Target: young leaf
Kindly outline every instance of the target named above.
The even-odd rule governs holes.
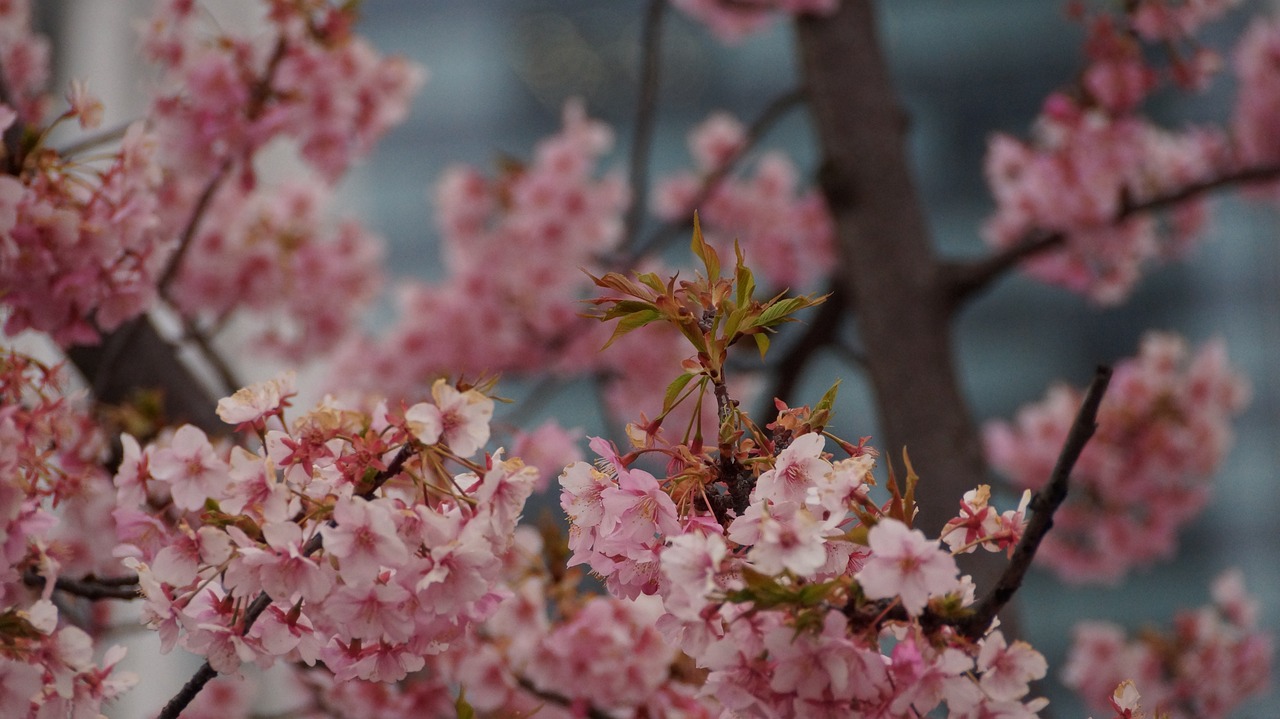
[[[738,261],[735,271],[735,283],[737,286],[737,305],[744,307],[751,301],[755,288],[755,283],[752,271],[742,263],[742,256],[740,250],[738,250]],[[735,241],[735,248],[737,251],[737,244]]]
[[[459,694],[455,702],[455,708],[457,719],[474,719],[475,715],[475,710],[467,701],[465,697],[465,686],[459,690]]]
[[[762,360],[764,359],[769,348],[770,342],[768,335],[763,333],[758,333],[752,335],[760,354]]]
[[[790,315],[800,310],[817,304],[807,296],[799,296],[783,299],[779,299],[766,306],[755,324],[760,327],[770,327],[785,321],[790,321]]]
[[[707,272],[707,279],[714,282],[720,275],[720,265],[718,256],[715,250],[705,242],[700,226],[699,216],[695,210],[693,221],[693,235],[691,244],[693,253],[700,259],[702,259]]]
[[[817,404],[814,407],[814,412],[825,411],[830,412],[836,399],[841,382],[838,378],[829,389],[824,394]]]
[[[663,408],[664,414],[670,410],[679,394],[688,384],[694,375],[686,372],[677,377],[667,388],[664,395]]]
[[[607,349],[617,339],[631,331],[644,326],[651,322],[662,318],[662,314],[655,310],[641,310],[621,317],[611,337],[601,349]]]

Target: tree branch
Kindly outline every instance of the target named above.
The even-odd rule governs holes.
[[[91,600],[109,599],[132,600],[140,598],[137,576],[100,579],[93,578],[73,579],[59,577],[55,583],[55,589],[68,594]],[[23,575],[23,581],[29,588],[43,588],[48,580],[31,568],[27,568]]]
[[[997,253],[977,260],[946,263],[944,267],[954,302],[958,306],[971,299],[1025,260],[1064,245],[1069,232],[1036,229],[1026,234],[1022,241]],[[1280,165],[1262,165],[1240,169],[1212,178],[1193,183],[1139,202],[1124,201],[1112,224],[1116,225],[1141,213],[1170,208],[1178,204],[1226,187],[1254,184],[1280,179]]]
[[[1013,597],[1018,590],[1042,540],[1053,524],[1053,515],[1066,498],[1071,471],[1097,427],[1097,414],[1112,373],[1110,368],[1101,365],[1096,371],[1055,465],[1048,483],[1035,494],[1029,506],[1032,514],[1022,538],[1016,547],[1010,562],[991,591],[983,598],[971,615],[957,626],[963,635],[975,640],[984,634],[997,614]]]
[[[146,315],[134,319],[105,336],[100,345],[71,347],[66,352],[67,356],[89,383],[96,401],[108,404],[121,404],[132,400],[140,388],[155,387],[163,389],[164,414],[167,420],[195,425],[211,436],[228,434],[230,428],[215,415],[216,398],[177,356],[177,349],[163,337]],[[119,361],[127,356],[128,362]]]
[[[224,391],[229,394],[238,390],[244,386],[228,362],[213,345],[211,337],[190,318],[185,318],[184,323],[184,336],[196,345],[223,385]]]
[[[630,172],[629,179],[632,196],[624,221],[623,247],[627,247],[634,243],[642,223],[647,202],[648,172],[657,102],[657,96],[660,83],[662,24],[667,4],[666,0],[650,0],[644,21],[642,41],[640,94],[637,102],[635,124],[630,156]]]
[[[529,678],[522,676],[516,676],[516,682],[523,689],[539,699],[564,707],[575,707],[574,699],[558,693],[539,689]],[[585,715],[589,719],[609,719],[613,715],[589,705],[585,710]]]
[[[743,145],[719,167],[705,176],[684,217],[667,223],[645,239],[632,247],[630,242],[623,247],[629,247],[620,264],[625,268],[633,267],[644,256],[662,247],[691,228],[692,215],[714,192],[728,175],[736,168],[751,149],[758,145],[763,137],[786,113],[803,103],[805,96],[803,89],[794,89],[771,101],[748,127]]]

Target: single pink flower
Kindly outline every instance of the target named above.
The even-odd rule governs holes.
[[[269,417],[280,412],[288,404],[286,400],[296,394],[296,375],[291,370],[276,378],[254,384],[236,391],[233,395],[219,400],[216,411],[219,417],[228,424],[243,426],[260,426]]]
[[[333,515],[336,525],[322,528],[325,552],[340,559],[339,572],[343,580],[349,584],[359,584],[372,580],[383,566],[396,567],[405,563],[409,557],[408,549],[397,534],[393,518],[382,500],[368,501],[358,497],[338,500]]]
[[[868,538],[871,554],[864,566],[855,576],[867,597],[874,599],[886,599],[900,597],[904,607],[911,616],[920,615],[931,597],[945,594],[958,588],[957,578],[958,569],[953,558],[918,530],[908,529],[906,525],[895,519],[884,518],[870,530]]]
[[[200,509],[208,498],[219,499],[229,482],[229,468],[218,456],[202,430],[191,425],[184,425],[174,435],[168,447],[155,452],[150,463],[152,476],[159,480],[169,483],[174,504],[181,509],[192,511]]]

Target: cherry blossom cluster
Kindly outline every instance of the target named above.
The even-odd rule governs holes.
[[[109,576],[120,571],[102,542],[93,541],[94,534],[110,536],[111,482],[101,465],[107,449],[96,424],[78,397],[66,395],[60,371],[21,355],[10,353],[0,356],[0,521],[6,538],[0,553],[0,715],[8,717],[66,716],[96,713],[101,705],[134,684],[136,677],[112,669],[124,655],[123,647],[111,647],[97,664],[92,638],[84,629],[61,620],[59,608],[50,600],[56,580],[61,574]]]
[[[654,624],[664,612],[656,597],[640,597],[634,601],[580,591],[580,572],[561,566],[551,570],[543,537],[529,527],[522,527],[507,559],[507,585],[512,593],[472,638],[471,644],[442,656],[443,674],[466,689],[465,698],[476,710],[496,716],[520,715],[538,709],[552,717],[580,716],[586,708],[620,717],[667,716],[708,717],[719,716],[719,705],[713,698],[695,696],[702,680],[681,653],[664,639]]]
[[[47,101],[37,94],[48,74],[47,41],[30,33],[28,2],[5,3],[0,12],[0,51],[9,97],[0,98],[0,130],[5,136],[5,174],[0,177],[0,286],[8,311],[4,331],[42,330],[64,345],[91,343],[151,306],[170,278],[170,264],[184,260],[179,280],[183,309],[215,311],[221,318],[240,301],[263,313],[274,312],[287,320],[269,331],[271,343],[295,356],[328,348],[378,287],[377,245],[356,223],[344,223],[335,233],[318,232],[321,192],[283,188],[274,200],[254,193],[254,154],[279,137],[295,142],[300,156],[331,183],[407,110],[409,98],[423,80],[423,73],[403,60],[382,58],[350,31],[353,9],[315,2],[269,3],[265,11],[275,39],[202,33],[198,5],[188,0],[163,1],[142,35],[144,52],[162,71],[147,121],[130,127],[116,150],[84,159],[42,145],[50,127],[72,118],[88,129],[102,120],[102,106],[83,83],[73,82],[67,97],[69,109],[44,126]],[[202,216],[216,210],[224,222],[196,237]],[[320,296],[303,290],[303,278],[334,289]],[[231,189],[222,181],[234,171],[240,182]],[[308,211],[286,223],[280,213]],[[86,149],[107,141],[97,137]]]
[[[1055,516],[1054,531],[1046,537],[1038,555],[1065,580],[1115,582],[1131,569],[1173,554],[1179,527],[1198,514],[1207,501],[1212,477],[1233,439],[1229,419],[1243,410],[1248,398],[1248,384],[1229,366],[1222,342],[1208,342],[1191,357],[1185,341],[1173,334],[1151,333],[1144,338],[1138,355],[1117,364],[1108,397],[1099,414],[1099,429],[1072,474],[1073,492]],[[1080,391],[1061,384],[1049,390],[1044,401],[1020,409],[1015,422],[992,421],[985,429],[986,452],[992,465],[1018,487],[1036,489],[1047,481],[1080,399]]]
[[[324,215],[332,193],[328,187],[313,183],[291,183],[247,192],[237,185],[226,186],[214,199],[209,212],[221,221],[207,224],[196,234],[190,249],[193,260],[183,263],[169,297],[180,311],[216,326],[238,309],[254,312],[265,326],[254,346],[298,359],[331,350],[342,340],[379,290],[383,244],[353,219],[334,223]]]
[[[831,393],[813,409],[780,407],[777,419],[762,430],[728,397],[723,364],[727,347],[814,302],[812,298],[775,299],[764,305],[750,299],[753,282],[739,255],[732,279],[721,278],[718,255],[695,226],[693,247],[707,273],[684,283],[644,274],[628,279],[612,273],[596,281],[616,293],[598,301],[603,319],[618,319],[615,335],[627,334],[647,320],[674,324],[697,351],[667,394],[667,408],[711,386],[720,422],[715,449],[702,447],[701,430],[688,431],[683,443],[656,444],[649,429],[632,431],[632,450],[624,455],[602,438],[591,440],[598,463],[575,462],[560,475],[561,505],[570,519],[568,566],[587,565],[614,596],[627,599],[657,596],[663,609],[655,627],[707,674],[703,690],[736,716],[866,716],[927,714],[945,703],[952,716],[1033,716],[1044,701],[1026,699],[1030,682],[1046,673],[1044,657],[1023,642],[1010,643],[992,626],[962,632],[959,619],[975,601],[972,581],[961,577],[952,554],[911,526],[917,477],[909,473],[905,490],[891,480],[889,501],[880,505],[869,497],[876,452],[865,445],[835,440],[847,457],[836,461],[826,452]],[[975,494],[954,524],[979,532],[972,544],[1018,541],[1025,525],[1024,507],[998,517],[990,531],[969,521],[979,503]],[[641,465],[649,454],[666,460],[662,479]]]
[[[334,181],[388,129],[406,116],[411,96],[425,80],[425,72],[401,58],[383,58],[352,31],[355,7],[311,0],[264,3],[263,11],[273,36],[238,36],[225,32],[206,32],[203,11],[193,0],[163,0],[143,31],[143,47],[147,57],[162,70],[150,116],[163,142],[167,164],[177,175],[203,179],[212,176],[224,162],[237,162],[251,178],[253,154],[271,140],[284,136],[297,142],[300,156],[327,180]]]
[[[1117,303],[1127,295],[1147,263],[1178,257],[1195,241],[1207,215],[1203,197],[1191,193],[1164,217],[1151,213],[1188,188],[1206,185],[1265,159],[1265,153],[1251,148],[1249,137],[1268,138],[1275,75],[1255,72],[1251,79],[1242,69],[1243,85],[1234,142],[1222,130],[1201,126],[1169,131],[1158,127],[1137,114],[1146,98],[1165,83],[1192,88],[1204,87],[1223,64],[1216,54],[1197,43],[1194,34],[1201,24],[1219,16],[1231,2],[1179,3],[1155,0],[1127,4],[1128,13],[1082,16],[1088,31],[1086,50],[1088,62],[1076,86],[1052,94],[1045,102],[1029,141],[997,133],[990,142],[985,171],[997,205],[983,232],[989,244],[1004,249],[1053,238],[1052,249],[1036,254],[1023,265],[1034,277],[1087,295],[1099,303]],[[1259,48],[1260,29],[1241,45],[1239,67],[1268,67]],[[1157,67],[1142,41],[1158,43],[1170,60],[1168,67]]]
[[[368,340],[352,344],[336,372],[346,383],[373,385],[390,394],[411,395],[431,378],[448,371],[476,374],[487,372],[576,371],[595,366],[600,338],[593,325],[578,317],[580,300],[590,292],[591,280],[580,268],[597,268],[620,238],[627,193],[621,176],[595,177],[598,162],[613,144],[609,127],[587,117],[581,103],[571,102],[565,106],[563,130],[539,143],[530,162],[509,164],[495,177],[488,177],[475,168],[460,166],[448,170],[435,191],[448,276],[438,283],[410,282],[399,293],[400,322],[371,349]]]
[[[777,289],[810,287],[818,285],[834,259],[834,226],[822,195],[815,189],[800,191],[796,167],[782,152],[768,152],[758,160],[754,176],[741,178],[724,177],[713,183],[709,195],[700,197],[710,178],[723,172],[747,147],[746,129],[735,117],[717,112],[689,133],[688,144],[696,165],[693,171],[678,173],[659,182],[656,188],[655,214],[669,221],[687,219],[697,208],[709,241],[725,254],[739,241],[749,266],[761,268],[764,279]]]
[[[1257,628],[1258,602],[1245,591],[1242,573],[1235,569],[1221,574],[1212,585],[1212,605],[1179,613],[1168,631],[1149,630],[1129,639],[1121,627],[1105,622],[1087,622],[1078,625],[1063,679],[1092,706],[1100,710],[1110,703],[1120,717],[1137,717],[1137,692],[1140,688],[1142,703],[1153,715],[1173,719],[1221,719],[1267,687],[1274,650],[1272,636]]]
[[[747,36],[767,28],[779,12],[791,14],[830,14],[838,8],[839,0],[752,0],[746,3],[739,0],[673,0],[672,4],[692,18],[706,25],[721,40],[727,43],[737,43]]]
[[[27,134],[40,138],[35,144],[7,143],[4,148],[5,174],[0,174],[0,286],[8,313],[4,331],[10,335],[30,328],[46,333],[62,345],[97,342],[98,336],[145,310],[156,297],[155,287],[172,245],[171,228],[160,217],[162,184],[156,164],[156,139],[139,123],[130,127],[118,149],[103,159],[82,159],[75,155],[64,155],[39,143],[49,128],[0,100],[0,131],[7,137],[21,137]],[[68,98],[70,107],[51,124],[77,118],[82,126],[92,128],[101,118],[101,105],[82,84],[74,83]],[[0,55],[19,46],[0,46]],[[13,29],[0,34],[0,44]],[[6,5],[11,11],[24,3]]]
[[[1046,674],[1044,658],[1023,642],[1008,643],[997,629],[973,641],[947,625],[929,624],[921,618],[961,610],[973,601],[973,585],[960,577],[952,555],[867,498],[872,460],[868,452],[833,462],[826,458],[824,435],[815,431],[795,438],[756,479],[747,508],[724,525],[695,493],[713,491],[687,477],[657,478],[624,462],[606,442],[592,441],[604,461],[599,466],[572,464],[561,477],[562,506],[571,518],[570,564],[587,563],[616,596],[658,596],[664,609],[655,626],[708,674],[703,692],[741,716],[868,716],[928,713],[944,702],[955,717],[1001,711],[1010,716],[1034,716],[1042,701],[1024,702],[1029,682]],[[877,517],[869,530],[857,517]]]
[[[161,160],[167,181],[172,222],[185,228],[187,247],[170,294],[184,314],[204,317],[215,330],[234,308],[252,309],[266,326],[261,344],[296,359],[329,349],[342,337],[379,287],[380,243],[353,220],[332,225],[322,214],[331,185],[391,126],[401,121],[426,73],[400,58],[383,58],[350,31],[355,7],[316,2],[274,2],[263,9],[273,33],[246,36],[206,32],[200,9],[190,1],[163,2],[144,31],[144,51],[161,69],[150,119],[162,144]],[[255,153],[281,140],[293,143],[298,154],[326,183],[258,189],[254,168]],[[200,223],[204,214],[220,217],[219,223]],[[233,172],[239,182],[222,182]]]
[[[48,111],[50,99],[46,93],[50,72],[51,49],[48,37],[32,32],[32,13],[30,0],[12,0],[0,6],[0,66],[8,98],[3,101],[10,111],[16,113],[18,122],[35,125],[43,121]]]
[[[1276,79],[1276,70],[1280,63],[1280,20],[1256,18],[1240,38],[1233,59],[1237,81],[1241,89],[1237,95],[1231,127],[1238,152],[1245,163],[1273,165],[1280,161],[1280,140],[1277,136],[1276,112],[1280,112],[1280,83]]]
[[[267,666],[279,659],[324,664],[337,680],[396,681],[423,668],[426,656],[438,653],[492,612],[501,596],[493,588],[536,471],[498,453],[471,461],[488,440],[493,401],[478,390],[436,382],[432,400],[392,412],[384,406],[367,415],[328,401],[288,423],[283,410],[294,390],[288,377],[248,387],[218,404],[221,418],[261,438],[257,451],[215,446],[200,429],[186,425],[144,447],[125,435],[123,460],[116,476],[119,553],[138,574],[146,622],[159,632],[164,652],[178,645],[203,656],[218,673],[234,673],[247,661]]]
[[[332,673],[298,663],[280,665],[271,680],[271,691],[289,715],[306,719],[353,715],[392,719],[408,715],[453,716],[464,706],[484,717],[541,716],[567,719],[590,713],[619,717],[667,717],[710,718],[720,715],[720,705],[711,697],[695,697],[702,677],[688,665],[688,659],[666,643],[654,626],[662,608],[652,596],[635,602],[582,591],[579,571],[549,568],[542,535],[530,526],[520,526],[502,559],[503,596],[489,618],[435,653],[424,657],[425,666],[398,682],[376,682],[356,678],[338,681]],[[190,706],[183,717],[218,719],[248,716],[262,684],[252,676],[217,678]]]

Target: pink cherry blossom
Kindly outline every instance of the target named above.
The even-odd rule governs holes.
[[[518,431],[513,438],[511,448],[512,454],[538,470],[538,479],[534,487],[535,491],[541,491],[546,489],[552,478],[557,477],[563,469],[583,459],[583,454],[579,445],[584,432],[579,428],[565,430],[554,420],[549,420],[531,431]]]
[[[900,596],[904,608],[912,615],[920,615],[931,597],[942,595],[956,590],[958,571],[954,559],[935,543],[931,542],[918,530],[909,529],[900,521],[884,518],[871,529],[868,536],[871,553],[864,566],[855,576],[864,593],[871,599],[889,599]]]
[[[151,474],[157,479],[168,483],[175,505],[181,509],[194,511],[200,509],[207,499],[219,499],[229,482],[229,469],[225,461],[218,456],[203,431],[191,425],[184,425],[174,435],[168,446],[154,453],[150,464]]]
[[[463,457],[471,457],[489,440],[489,423],[494,411],[494,402],[473,389],[462,393],[442,379],[436,381],[432,388],[432,395],[439,413],[439,419],[443,438],[453,452]]]
[[[1063,680],[1097,710],[1113,707],[1119,713],[1136,711],[1137,689],[1123,685],[1126,680],[1141,688],[1143,705],[1155,715],[1167,715],[1175,719],[1198,717],[1213,719],[1227,717],[1237,705],[1265,689],[1274,651],[1272,636],[1232,612],[1241,600],[1250,601],[1238,586],[1227,590],[1227,586],[1240,583],[1239,576],[1228,572],[1214,584],[1223,590],[1212,606],[1179,612],[1168,631],[1149,630],[1129,640],[1120,627],[1098,621],[1078,624]]]
[[[251,385],[236,391],[233,395],[219,400],[216,411],[219,417],[226,423],[238,426],[261,426],[267,417],[279,413],[287,404],[288,398],[296,394],[296,373],[288,372],[279,377]]]
[[[397,566],[404,563],[409,557],[408,551],[396,532],[395,525],[386,503],[380,500],[370,501],[357,497],[338,501],[334,509],[335,526],[322,529],[325,552],[339,559],[339,573],[346,582],[356,584],[369,581],[378,574],[381,566]]]
[[[981,674],[979,683],[985,695],[995,700],[1008,701],[1020,699],[1028,693],[1030,682],[1045,677],[1048,666],[1043,656],[1024,641],[1015,641],[1012,645],[1008,644],[1001,632],[996,631],[983,638],[977,660],[977,669]]]
[[[774,467],[760,475],[752,495],[756,501],[767,501],[778,503],[804,501],[809,489],[817,484],[820,478],[833,471],[832,465],[821,457],[826,440],[820,433],[810,433],[799,437],[779,453]]]
[[[104,112],[104,108],[101,100],[90,92],[85,81],[73,80],[67,95],[67,99],[70,106],[69,112],[78,118],[79,125],[83,129],[94,129],[101,124]]]
[[[1183,339],[1167,333],[1148,333],[1138,356],[1117,363],[1107,401],[1100,410],[1098,431],[1076,465],[1072,480],[1085,491],[1074,491],[1055,516],[1055,526],[1036,556],[1071,581],[1115,581],[1129,569],[1171,554],[1177,543],[1177,529],[1197,514],[1207,501],[1211,478],[1232,440],[1230,418],[1241,411],[1247,402],[1248,384],[1229,366],[1221,342],[1210,342],[1192,355]],[[1080,401],[1078,391],[1059,385],[1041,403],[1022,409],[1015,424],[992,422],[986,429],[986,447],[991,463],[1021,488],[1036,489],[1047,480]]]
[[[829,14],[838,7],[839,0],[765,0],[746,6],[737,5],[731,0],[675,0],[674,5],[695,19],[707,25],[718,38],[727,43],[737,43],[750,34],[760,31],[772,22],[774,14],[781,12],[796,14]]]

